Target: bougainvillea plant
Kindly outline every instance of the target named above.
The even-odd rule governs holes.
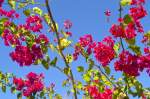
[[[0,36],[3,40],[2,42],[8,47],[12,47],[13,51],[9,54],[12,61],[18,63],[22,67],[26,66],[37,65],[41,64],[46,70],[51,69],[51,67],[55,68],[67,77],[62,83],[62,87],[67,87],[70,89],[67,93],[72,96],[73,99],[81,99],[81,97],[84,99],[128,99],[131,97],[137,97],[141,99],[150,99],[150,88],[143,88],[142,82],[138,81],[137,77],[140,76],[141,72],[145,70],[150,77],[150,32],[145,32],[142,25],[141,20],[149,14],[143,5],[150,2],[143,0],[120,0],[119,5],[120,5],[119,10],[118,22],[113,24],[112,25],[109,30],[108,36],[103,38],[103,40],[99,41],[94,40],[91,34],[87,34],[80,37],[78,42],[74,42],[69,38],[73,36],[71,30],[73,23],[69,20],[64,21],[62,29],[58,29],[58,25],[55,21],[52,14],[49,0],[42,0],[43,4],[32,0],[0,0]],[[44,71],[39,74],[32,72],[26,74],[25,78],[18,77],[12,73],[6,73],[0,72],[0,87],[4,93],[9,88],[13,94],[16,94],[18,99],[24,97],[28,99],[65,99],[62,94],[58,94],[55,90],[55,83],[51,83],[48,87],[44,83]],[[82,56],[86,61],[85,61],[88,66],[88,68],[79,65],[77,68],[77,71],[82,78],[82,82],[80,79],[76,79],[71,66],[72,62],[79,62]],[[114,67],[116,72],[121,72],[121,78],[115,78],[111,72]],[[48,53],[51,49],[53,53],[57,53],[56,57],[53,58],[52,59]],[[110,9],[103,12],[107,18],[111,16]],[[47,27],[49,28],[47,30],[52,37],[51,38],[42,31]],[[26,19],[21,23],[16,23],[15,20],[20,20],[20,17],[24,17]],[[60,67],[58,64],[60,58],[64,63],[64,67]],[[66,51],[68,47],[73,49],[73,53],[67,53]],[[122,10],[127,8],[128,12],[122,15]],[[137,36],[142,35],[142,39],[139,41],[137,41]],[[138,46],[136,42],[141,42],[144,46]],[[7,5],[9,9],[5,9],[3,5]],[[47,10],[42,10],[44,6]],[[22,11],[22,13],[17,13],[18,11]],[[114,66],[110,67],[110,63]]]

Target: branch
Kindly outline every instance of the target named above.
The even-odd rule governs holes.
[[[106,72],[103,72],[102,68],[99,66],[95,64],[93,65],[96,66],[99,70],[106,78],[116,89],[116,86],[110,79],[107,75],[107,74],[104,73]]]
[[[48,0],[45,0],[46,6],[49,16],[51,20],[54,31],[56,34],[57,39],[58,43],[59,50],[62,57],[64,61],[67,68],[70,68],[69,64],[68,64],[64,54],[61,48],[60,37],[59,36],[59,32],[58,31],[54,20],[52,14]],[[75,87],[75,82],[73,74],[71,68],[70,71],[71,80],[74,92],[74,98],[77,99],[77,91]]]
[[[123,9],[120,3],[119,4],[119,18],[122,18],[122,11]],[[120,40],[123,51],[125,50],[124,47],[123,42],[121,37],[120,36]],[[120,25],[122,25],[121,22]]]

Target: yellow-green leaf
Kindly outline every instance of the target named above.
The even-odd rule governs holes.
[[[78,72],[84,72],[84,67],[82,66],[78,66],[77,69]]]
[[[60,41],[61,49],[63,49],[67,47],[71,44],[71,41],[64,38],[61,38]]]
[[[11,8],[15,9],[16,7],[16,0],[8,0],[8,4],[12,7]]]
[[[27,16],[30,16],[31,12],[30,9],[27,9],[22,12]]]
[[[43,12],[39,7],[34,7],[33,10],[33,12],[40,15],[41,16]]]
[[[120,3],[123,7],[124,6],[130,5],[132,0],[121,0]]]
[[[73,61],[73,56],[71,54],[67,54],[66,59],[67,62],[70,63]]]

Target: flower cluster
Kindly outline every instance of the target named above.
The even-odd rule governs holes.
[[[104,38],[102,42],[98,42],[97,46],[94,48],[94,53],[96,58],[103,66],[107,66],[108,64],[108,62],[109,64],[111,60],[114,59],[115,55],[115,52],[113,48],[114,44],[114,40],[109,36],[105,38]]]
[[[27,79],[18,78],[14,77],[13,80],[13,82],[17,90],[22,91],[24,96],[28,96],[27,97],[32,95],[33,94],[34,94],[43,90],[44,86],[43,82],[42,81],[43,77],[44,79],[43,74],[38,75],[38,74],[31,72],[29,74],[28,73],[26,77]]]
[[[140,22],[140,18],[141,19],[147,15],[147,13],[143,6],[141,5],[142,4],[138,5],[134,7],[130,8],[130,14],[132,17],[134,21],[137,31],[142,33],[143,31],[144,33],[143,27]]]
[[[40,34],[36,40],[37,45],[38,44],[42,44],[41,43],[45,45],[47,45],[49,42],[49,40],[46,35],[42,34]]]
[[[140,5],[145,3],[145,0],[131,0],[131,5]]]
[[[130,76],[138,76],[140,75],[140,71],[144,71],[142,70],[147,69],[148,74],[149,74],[150,64],[150,60],[149,56],[150,58],[150,53],[146,51],[148,50],[146,48],[145,51],[149,54],[147,55],[143,55],[139,56],[133,55],[128,51],[123,51],[119,56],[119,60],[117,60],[114,64],[116,72],[117,71],[122,71]]]
[[[9,29],[5,29],[2,35],[2,37],[4,40],[4,44],[7,46],[12,45],[16,45],[14,46],[19,45],[21,44],[21,43],[16,35],[12,34],[10,30]]]
[[[30,16],[27,18],[25,27],[29,30],[33,31],[34,32],[40,32],[41,29],[43,29],[42,20],[39,16],[33,15],[35,16]]]
[[[133,55],[127,51],[123,51],[119,56],[119,60],[114,63],[115,69],[117,71],[122,71],[131,76],[138,76],[139,74],[139,70],[137,62],[138,57],[134,55]]]
[[[143,33],[144,32],[143,27],[140,22],[141,19],[147,15],[147,13],[143,6],[141,5],[146,1],[142,0],[132,0],[131,5],[132,5],[134,6],[130,8],[129,12],[128,17],[131,21],[129,22],[125,22],[126,20],[124,19],[120,22],[124,22],[126,25],[126,26],[122,24],[117,25],[115,24],[114,23],[110,29],[110,33],[115,37],[118,37],[130,39],[135,38],[135,37],[137,33],[135,32],[139,32]]]
[[[126,27],[124,27],[121,25],[119,25],[113,24],[111,28],[110,27],[110,32],[114,37],[118,37],[130,39],[135,38],[136,35],[135,26],[133,23],[129,23],[129,25],[128,23]]]
[[[73,55],[74,57],[74,59],[75,61],[80,53],[82,54],[83,49],[86,48],[87,48],[86,52],[89,56],[92,52],[92,50],[96,45],[96,44],[93,40],[92,36],[88,34],[85,35],[81,37],[80,36],[79,43],[77,44],[80,44],[75,46],[75,51]]]
[[[105,88],[104,92],[100,93],[102,92],[99,92],[98,88],[95,86],[89,86],[86,88],[89,94],[92,98],[93,99],[112,99],[112,94],[113,94],[112,90],[111,90],[107,88]]]
[[[10,18],[19,18],[19,14],[17,13],[15,12],[17,11],[13,10],[7,11],[3,9],[0,7],[0,16],[4,16]],[[1,3],[0,2],[0,4],[1,4]]]
[[[41,49],[39,46],[33,45],[32,48],[30,48],[26,46],[23,46],[19,45],[21,46],[16,46],[16,47],[15,51],[10,53],[10,58],[11,56],[12,60],[17,62],[21,65],[19,66],[24,66],[24,65],[28,66],[35,62],[35,60],[42,58],[43,56]]]

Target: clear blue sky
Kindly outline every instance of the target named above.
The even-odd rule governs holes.
[[[110,35],[109,30],[109,29],[112,24],[117,22],[118,14],[118,10],[117,10],[119,6],[118,3],[119,0],[51,0],[51,4],[54,18],[61,28],[65,19],[69,19],[73,22],[73,26],[71,30],[73,34],[72,40],[73,39],[76,43],[77,42],[79,37],[83,35],[88,33],[92,34],[94,38],[96,41],[100,41],[106,36]],[[9,56],[9,53],[14,50],[13,49],[9,47],[4,46],[2,39],[0,39],[0,66],[0,70],[4,72],[9,72],[13,73],[19,77],[23,77],[28,73],[30,72],[43,73],[45,74],[45,81],[46,85],[51,84],[49,83],[55,82],[56,84],[56,88],[55,88],[57,92],[65,95],[65,89],[64,91],[62,87],[61,89],[61,83],[63,79],[65,76],[58,71],[52,68],[48,69],[50,70],[45,70],[41,65],[37,66],[23,67],[19,67],[19,65],[11,60]],[[150,79],[147,74],[144,71],[139,78],[140,82],[141,80],[142,82],[145,87],[149,87]],[[0,89],[0,99],[16,99],[16,95],[11,94],[9,90],[8,90],[6,94],[2,93]],[[72,64],[73,72],[76,73],[76,67],[80,65],[82,65],[86,67],[85,61],[81,59],[81,61],[79,62],[75,62]],[[150,16],[147,16],[142,22],[144,25],[146,32],[150,27],[148,27],[150,24]],[[109,23],[106,22],[106,18],[103,11],[107,10],[108,8],[112,12]],[[148,0],[147,1],[146,8],[150,7],[150,1]],[[52,57],[54,57],[55,53],[52,53],[48,54]],[[79,75],[76,75],[75,79],[80,79]],[[43,2],[46,0],[34,0],[37,1]],[[24,22],[23,20],[18,20],[19,23]],[[61,60],[58,65],[62,64]],[[118,74],[113,71],[114,73],[118,75]]]

